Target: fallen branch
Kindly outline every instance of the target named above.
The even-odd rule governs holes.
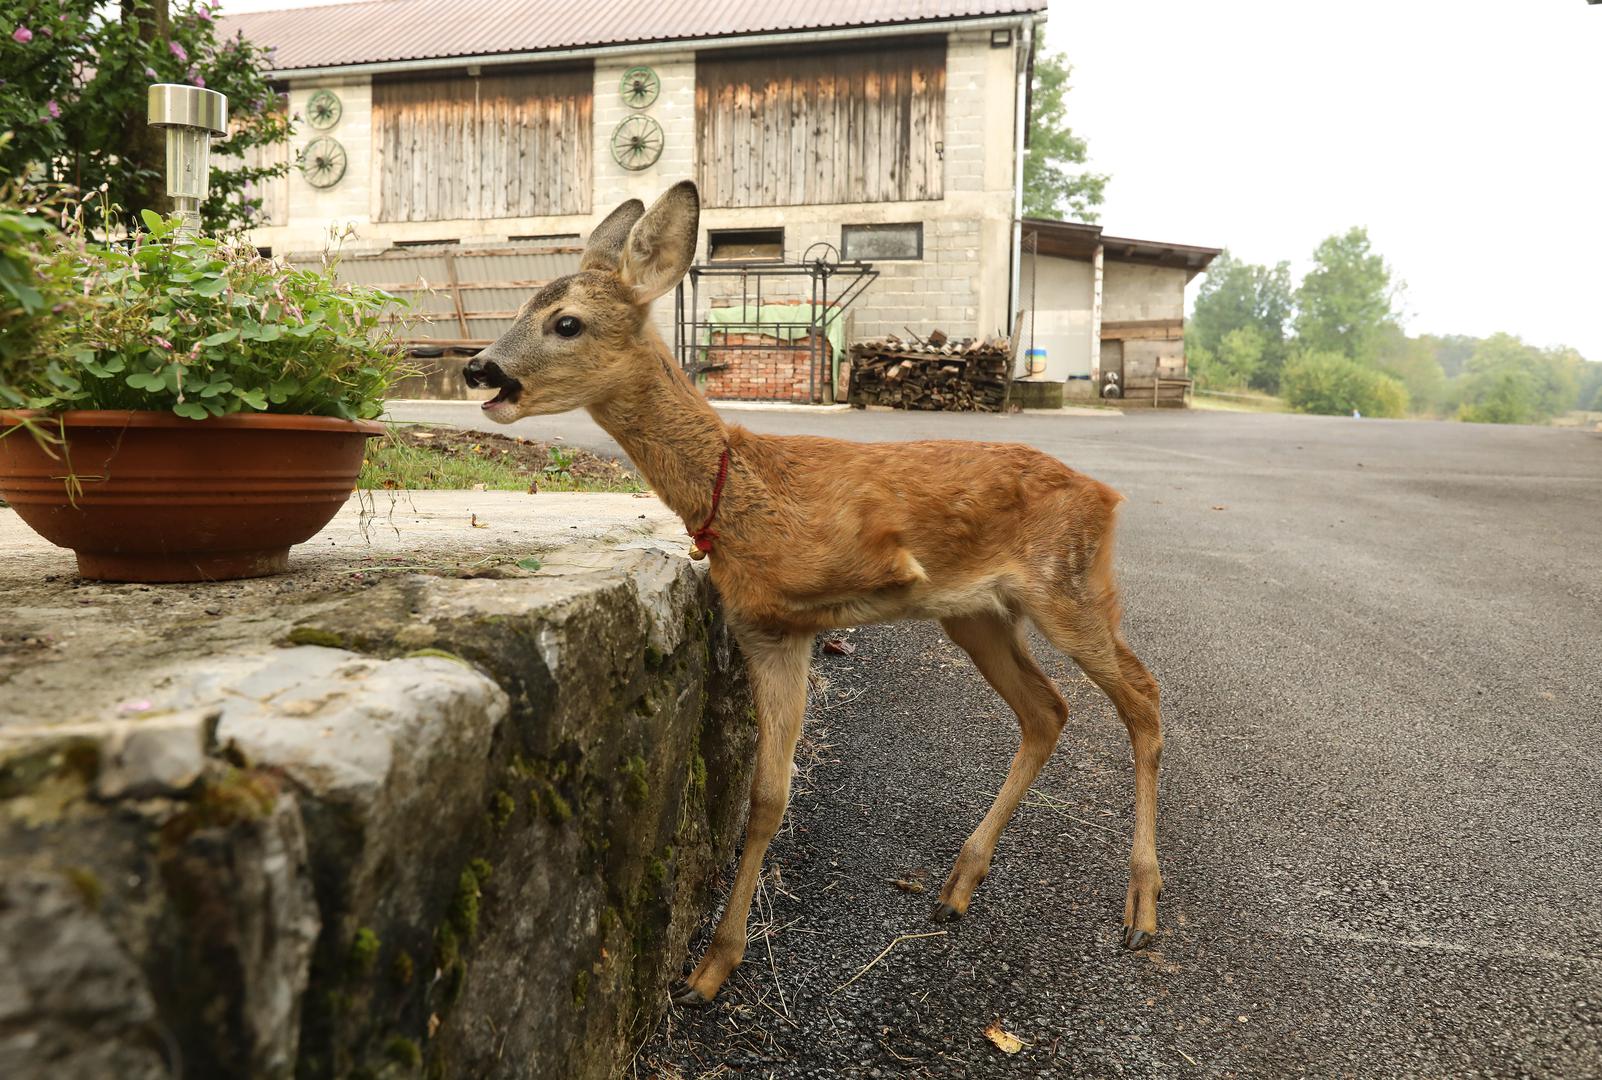
[[[915,934],[906,934],[898,936],[887,945],[883,951],[846,982],[835,988],[831,993],[838,993],[859,979],[882,960],[894,949],[896,945],[904,941],[948,935],[948,931],[942,930]]]

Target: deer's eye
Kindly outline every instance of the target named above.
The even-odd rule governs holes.
[[[565,338],[574,338],[583,331],[583,322],[575,316],[564,316],[557,320],[554,327],[556,333]]]

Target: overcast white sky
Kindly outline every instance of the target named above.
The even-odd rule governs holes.
[[[1505,329],[1539,345],[1569,344],[1602,361],[1602,7],[1579,0],[1344,0],[1316,4],[1290,0],[1051,0],[1047,46],[1067,53],[1077,69],[1069,102],[1073,126],[1090,144],[1094,167],[1113,175],[1101,220],[1109,233],[1229,248],[1241,257],[1266,264],[1289,258],[1299,275],[1322,237],[1360,223],[1406,285],[1406,325],[1411,332],[1485,334]],[[294,0],[223,0],[232,12],[301,5]]]
[[[1486,334],[1505,329],[1539,345],[1569,344],[1602,361],[1602,6],[1575,0],[1351,0],[1317,4],[1278,0],[1052,0],[1046,41],[1076,65],[1069,103],[1076,132],[1088,139],[1095,168],[1113,174],[1100,220],[1111,234],[1228,247],[1241,258],[1268,263],[1288,258],[1299,275],[1320,238],[1353,225],[1367,225],[1374,246],[1405,282],[1409,332]]]

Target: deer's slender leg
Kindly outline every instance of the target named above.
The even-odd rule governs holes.
[[[794,752],[802,725],[812,642],[811,635],[777,637],[743,632],[739,639],[750,673],[758,723],[757,749],[745,843],[727,904],[706,954],[674,999],[677,1004],[696,1005],[710,1002],[730,973],[741,961],[747,942],[747,919],[766,850],[781,821],[787,805]]]
[[[1135,826],[1130,858],[1130,878],[1123,921],[1123,944],[1135,950],[1151,943],[1157,927],[1157,901],[1162,888],[1155,838],[1158,770],[1162,751],[1159,687],[1153,677],[1125,643],[1117,628],[1118,610],[1115,594],[1107,593],[1098,616],[1078,607],[1052,606],[1035,612],[1037,624],[1054,645],[1070,656],[1113,703],[1128,732],[1132,747],[1135,776]]]
[[[939,896],[932,918],[938,922],[957,918],[967,910],[974,890],[987,874],[998,838],[1054,748],[1068,714],[1066,702],[1029,652],[1022,624],[994,614],[942,620],[946,633],[969,654],[984,677],[1013,710],[1019,719],[1021,739],[1004,783],[988,812],[964,845]]]

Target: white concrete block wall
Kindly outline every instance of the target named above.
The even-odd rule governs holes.
[[[921,221],[925,246],[922,260],[877,262],[880,275],[853,309],[851,336],[863,338],[940,328],[955,337],[1006,333],[1011,241],[1016,48],[991,48],[988,32],[966,32],[948,36],[943,198],[938,201],[712,209],[703,210],[701,260],[706,256],[706,232],[711,229],[784,227],[787,260],[796,262],[815,241],[840,247],[842,225]],[[695,54],[687,51],[662,51],[597,61],[594,70],[593,200],[591,214],[543,218],[381,223],[374,221],[376,162],[371,131],[371,82],[365,78],[297,82],[291,92],[292,107],[303,114],[305,102],[319,86],[333,86],[344,104],[344,116],[332,133],[344,143],[351,163],[345,179],[331,191],[316,192],[297,174],[290,177],[290,222],[254,231],[253,240],[283,253],[321,250],[330,224],[353,225],[358,236],[346,250],[382,249],[395,240],[457,239],[464,243],[494,243],[515,235],[585,234],[622,200],[636,196],[648,204],[671,184],[696,175]],[[655,165],[637,172],[622,169],[613,158],[609,142],[618,124],[636,111],[652,117],[664,128],[664,153]],[[658,100],[644,110],[629,109],[619,93],[623,72],[636,65],[652,66],[663,83]],[[659,302],[656,324],[671,341],[671,297]],[[303,127],[293,142],[298,149],[309,137]]]
[[[1181,269],[1118,261],[1110,256],[1105,260],[1104,277],[1103,322],[1139,321],[1184,318],[1185,292],[1187,272]]]

